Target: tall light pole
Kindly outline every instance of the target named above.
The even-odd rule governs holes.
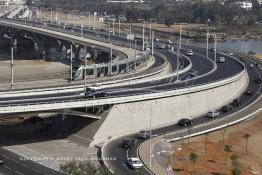
[[[112,41],[110,44],[110,75],[112,75]]]
[[[91,28],[90,23],[90,12],[88,12],[88,20],[89,32]]]
[[[110,21],[109,24],[109,29],[108,34],[109,38],[108,36],[109,42],[110,44],[111,40],[110,36],[111,38],[110,33]]]
[[[144,21],[143,26],[143,32],[142,30],[143,35],[142,33],[143,38],[142,47],[142,51],[146,50],[145,49],[145,41],[144,37],[145,33],[145,20],[142,21]]]
[[[136,67],[137,57],[137,49],[136,51],[137,47],[137,41],[135,39],[135,69],[136,71]]]
[[[86,80],[87,76],[86,67],[87,67],[86,60],[86,55],[84,58],[84,91],[86,91]]]
[[[152,26],[150,22],[149,28],[150,26],[150,30],[149,34],[150,36],[149,35],[151,45],[152,43]]]
[[[153,108],[153,104],[152,104],[150,112],[150,129],[149,133],[150,131],[149,135],[150,133],[149,144],[149,157],[150,155],[149,159],[150,157],[149,166],[150,167],[152,167],[152,140],[151,142],[152,136],[152,122]]]
[[[119,17],[118,26],[118,31],[119,37],[121,35],[120,32],[121,26],[121,22],[119,16],[118,19]]]
[[[151,54],[153,57],[154,53],[154,31],[152,32],[151,45]]]
[[[177,75],[177,83],[179,80],[179,68],[180,60],[179,62],[180,56],[180,52],[179,41],[177,41],[177,69],[176,67]]]
[[[208,48],[209,38],[209,27],[207,27],[207,32],[206,37],[207,41],[206,42],[206,57],[208,60],[208,50],[209,46]]]
[[[215,32],[214,38],[215,42],[214,43],[215,47],[214,45],[215,51],[215,62],[216,64],[217,56],[217,36]]]
[[[114,27],[115,21],[115,17],[114,15],[113,24],[113,29],[112,33],[114,36],[114,33],[115,29],[114,31],[115,25]]]
[[[14,83],[14,60],[13,47],[11,47],[11,87],[13,87]]]
[[[180,50],[182,48],[181,44],[182,40],[182,29],[180,24],[180,35],[179,46]]]
[[[72,43],[70,46],[70,79],[72,82],[73,78],[73,74],[72,76],[73,73],[72,68],[72,64],[73,54]]]

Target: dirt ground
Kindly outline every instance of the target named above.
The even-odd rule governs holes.
[[[262,60],[262,54],[257,54],[254,56]]]
[[[184,140],[182,147],[182,142],[175,148],[175,152],[173,154],[173,169],[176,173],[176,175],[189,175],[193,174],[200,175],[231,175],[232,164],[230,158],[231,155],[235,155],[239,156],[241,175],[262,175],[262,112],[254,118],[244,122],[238,125],[232,126],[223,130],[217,131],[204,136],[195,137],[190,139],[188,145],[188,140]],[[232,153],[231,151],[227,157],[227,153],[224,151],[223,140],[223,131],[225,131],[225,137],[224,144],[232,145]],[[198,155],[198,159],[195,165],[195,171],[194,168],[193,163],[189,160],[189,156],[192,151]],[[248,152],[246,155],[246,141],[243,136],[246,133],[252,134],[248,140]],[[205,142],[206,144],[206,153],[205,150]]]

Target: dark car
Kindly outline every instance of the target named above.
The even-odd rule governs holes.
[[[246,92],[246,96],[247,95],[251,96],[252,95],[252,91],[251,90],[247,90]]]
[[[254,81],[257,83],[262,83],[262,79],[260,78],[258,78]]]
[[[240,106],[241,105],[241,101],[238,97],[237,99],[234,99],[232,104],[235,106]]]
[[[137,136],[138,139],[146,139],[150,138],[150,131],[144,130],[145,131],[140,131]]]
[[[210,51],[211,52],[215,52],[215,48],[211,48]]]
[[[85,97],[89,99],[102,98],[104,98],[108,96],[108,93],[101,91],[96,91],[98,92],[87,93],[89,92],[85,93]]]
[[[232,111],[232,107],[230,105],[227,105],[223,106],[221,110],[224,112],[231,112]]]
[[[183,127],[190,125],[194,124],[193,123],[192,120],[185,118],[181,119],[180,119],[177,124],[180,126],[185,126]]]
[[[122,148],[127,149],[132,147],[133,145],[134,147],[134,140],[130,138],[128,139],[124,139],[122,143]]]

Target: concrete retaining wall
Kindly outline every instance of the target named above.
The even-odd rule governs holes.
[[[169,125],[176,123],[179,119],[184,118],[189,118],[197,116],[207,112],[211,109],[219,108],[220,107],[231,101],[242,93],[245,89],[248,82],[248,75],[246,74],[242,78],[237,81],[230,83],[226,85],[217,87],[207,90],[165,98],[151,100],[145,101],[121,104],[114,105],[109,114],[95,135],[94,140],[91,144],[91,146],[105,141],[108,137],[115,137],[132,133],[136,132],[143,129],[150,129],[150,117],[152,124],[152,128],[156,128]]]

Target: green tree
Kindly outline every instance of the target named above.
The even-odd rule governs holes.
[[[236,168],[232,169],[232,175],[241,175],[241,170],[239,168]]]
[[[251,135],[250,133],[245,133],[243,136],[246,141],[246,155],[248,152],[248,141]]]
[[[224,146],[224,150],[227,154],[226,155],[226,159],[225,163],[227,163],[228,159],[228,156],[231,151],[232,151],[232,145],[227,144],[227,145]]]
[[[164,21],[166,26],[169,27],[175,23],[174,18],[173,20],[172,16],[167,16]]]
[[[195,170],[195,165],[198,159],[198,155],[196,153],[192,152],[191,152],[189,156],[190,161],[193,163],[194,167],[194,172]]]
[[[232,162],[232,167],[235,167],[233,168],[238,167],[239,167],[239,156],[234,154],[230,156],[231,164]]]
[[[187,126],[188,138],[187,141],[188,139],[188,143],[189,145],[191,131],[193,126],[192,124],[188,125]]]

